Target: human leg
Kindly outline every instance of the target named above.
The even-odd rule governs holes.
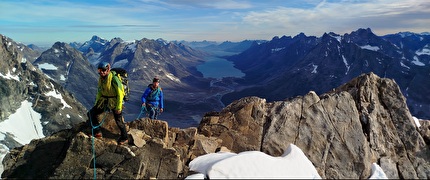
[[[146,107],[149,112],[149,118],[151,119],[155,119],[156,117],[156,112],[153,106],[149,105],[146,106],[148,107]]]
[[[114,113],[114,117],[117,125],[121,133],[120,137],[120,141],[123,140],[124,140],[128,139],[127,134],[126,128],[125,124],[123,120],[122,112],[118,113],[120,114]]]
[[[153,109],[154,113],[153,119],[157,119],[159,113],[159,109],[154,107]]]
[[[95,129],[94,130],[94,134],[100,134],[101,137],[101,128],[99,126],[100,124],[97,117],[98,117],[99,114],[103,113],[104,110],[96,107],[95,105],[87,114],[89,119],[91,120],[89,121],[91,128]]]

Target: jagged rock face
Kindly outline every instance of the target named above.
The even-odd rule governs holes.
[[[80,178],[89,179],[95,177],[102,179],[120,178],[129,179],[147,179],[153,177],[165,179],[179,178],[183,176],[185,167],[184,163],[188,160],[186,152],[181,153],[181,151],[189,151],[189,147],[197,131],[196,127],[184,130],[173,129],[168,132],[167,123],[163,121],[144,119],[137,120],[129,125],[130,129],[129,134],[133,137],[143,141],[144,146],[139,147],[135,146],[118,146],[115,139],[119,137],[119,133],[116,126],[112,115],[109,113],[104,122],[106,123],[102,130],[104,137],[102,140],[98,139],[93,140],[87,135],[92,133],[86,124],[81,124],[75,128],[61,131],[49,137],[37,140],[33,140],[30,144],[23,147],[11,150],[10,154],[6,156],[4,162],[5,170],[1,178],[42,178],[65,179]],[[94,177],[94,160],[92,157],[93,146],[95,151],[96,157],[95,162],[97,174]],[[40,154],[49,152],[50,156],[46,157]],[[35,154],[24,155],[31,151]],[[174,145],[174,149],[172,143],[180,143],[180,145]]]
[[[0,73],[4,75],[15,75],[23,69],[28,67],[29,63],[23,58],[22,54],[18,53],[19,51],[16,45],[12,40],[4,36],[1,36],[0,53],[0,62],[1,64],[0,69]],[[2,77],[0,79],[1,89],[1,105],[0,120],[3,120],[8,117],[15,110],[19,107],[20,103],[23,98],[21,94],[25,88],[25,84],[15,83],[20,80],[15,78],[16,79]]]
[[[430,153],[428,145],[418,131],[409,112],[404,99],[396,83],[388,79],[381,79],[374,74],[370,74],[359,77],[329,93],[324,94],[318,97],[315,93],[311,92],[304,96],[285,101],[266,103],[264,99],[253,97],[244,98],[231,104],[222,111],[219,116],[203,119],[199,128],[201,133],[222,139],[222,145],[234,151],[249,150],[258,150],[273,155],[280,155],[290,142],[300,147],[316,167],[323,178],[368,178],[370,174],[370,164],[377,161],[386,172],[389,178],[428,178],[430,174]]]
[[[95,95],[97,92],[97,86],[98,78],[97,69],[89,63],[85,56],[80,52],[66,43],[56,42],[51,48],[42,53],[43,54],[32,63],[40,69],[51,78],[60,84],[64,87],[70,92],[87,108],[91,108],[94,104]]]
[[[62,129],[69,128],[78,123],[84,121],[85,115],[85,109],[73,96],[57,83],[47,77],[30,63],[25,57],[17,44],[12,40],[1,35],[0,44],[0,74],[3,76],[0,76],[0,98],[1,102],[0,109],[0,121],[3,121],[16,111],[24,100],[32,103],[32,108],[37,112],[41,114],[41,122],[44,122],[43,127],[43,135],[49,135]],[[8,135],[13,139],[13,135]],[[17,146],[7,146],[10,148]]]
[[[419,132],[407,108],[405,100],[395,82],[388,79],[382,79],[373,74],[363,75],[332,91],[319,96],[312,91],[306,95],[283,101],[268,102],[264,99],[256,97],[243,98],[232,103],[220,112],[207,113],[198,128],[181,129],[177,128],[169,128],[167,122],[156,120],[140,119],[127,123],[132,144],[124,146],[117,146],[114,140],[120,136],[111,113],[100,119],[105,119],[102,131],[104,135],[103,140],[95,139],[96,166],[97,178],[159,178],[163,179],[182,178],[189,174],[187,164],[197,156],[214,152],[221,147],[236,152],[255,150],[276,156],[280,156],[290,143],[297,145],[314,164],[322,178],[338,179],[351,178],[370,178],[371,164],[376,162],[382,167],[389,178],[430,178],[430,155],[428,140],[429,124],[424,123]],[[92,140],[85,134],[92,134],[88,125],[82,124],[72,129],[65,130],[43,139],[33,141],[28,145],[13,150],[4,159],[5,171],[1,178],[27,178],[31,177],[48,178],[93,178]],[[46,158],[42,160],[40,154],[53,153],[57,158]]]

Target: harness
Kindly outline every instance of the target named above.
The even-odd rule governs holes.
[[[156,99],[159,95],[161,91],[162,90],[158,87],[155,89],[154,90],[151,86],[151,91],[146,98],[147,101],[152,102],[156,101]]]

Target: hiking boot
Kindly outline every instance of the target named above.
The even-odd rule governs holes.
[[[121,137],[118,141],[118,145],[123,145],[128,144],[128,139],[121,139]]]
[[[102,138],[102,133],[100,132],[96,133],[94,135],[95,138],[100,139]]]

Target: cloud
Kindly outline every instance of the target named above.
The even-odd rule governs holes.
[[[340,31],[347,32],[362,27],[370,27],[378,29],[382,32],[387,32],[394,29],[399,30],[398,26],[404,28],[410,26],[411,21],[420,21],[425,24],[421,25],[428,29],[430,22],[430,13],[429,2],[422,0],[379,0],[375,1],[349,1],[331,2],[323,1],[312,8],[298,8],[280,7],[273,9],[269,9],[261,11],[253,11],[243,16],[243,23],[258,27],[265,27],[268,29],[274,28],[283,29],[292,33],[298,33],[304,31],[313,35],[320,35],[325,32],[330,31]],[[413,26],[421,26],[417,24]]]
[[[160,0],[158,1],[150,0],[150,2],[157,2],[161,4],[168,5],[178,8],[182,7],[182,8],[186,7],[191,8],[199,8],[220,9],[247,9],[253,7],[253,6],[250,2],[243,0],[244,1],[232,0],[215,0],[217,1],[211,0]]]
[[[27,1],[23,2],[7,2],[9,3],[0,2],[0,6],[7,7],[1,10],[9,22],[15,22],[18,24],[29,24],[33,23],[42,24],[56,24],[61,25],[66,24],[73,25],[74,23],[99,25],[108,24],[114,25],[123,24],[146,25],[144,20],[135,16],[135,12],[139,12],[141,14],[151,9],[149,5],[147,7],[139,9],[126,6],[120,4],[114,5],[77,3],[73,2],[61,1]],[[27,9],[31,6],[31,10]],[[0,18],[1,21],[4,18]]]
[[[2,0],[0,4],[0,33],[11,34],[23,42],[27,37],[41,39],[48,34],[47,39],[56,35],[56,40],[62,40],[66,41],[78,37],[89,37],[102,34],[107,37],[142,38],[160,38],[172,40],[225,40],[238,41],[246,39],[270,39],[275,36],[294,35],[303,32],[307,35],[321,36],[324,32],[348,33],[357,29],[370,27],[377,34],[395,33],[401,31],[424,32],[430,29],[430,4],[427,0],[286,0],[268,0],[264,1],[254,0],[115,0],[94,0],[90,1],[82,0],[67,1],[49,0],[28,1]],[[75,32],[80,34],[75,36]]]

